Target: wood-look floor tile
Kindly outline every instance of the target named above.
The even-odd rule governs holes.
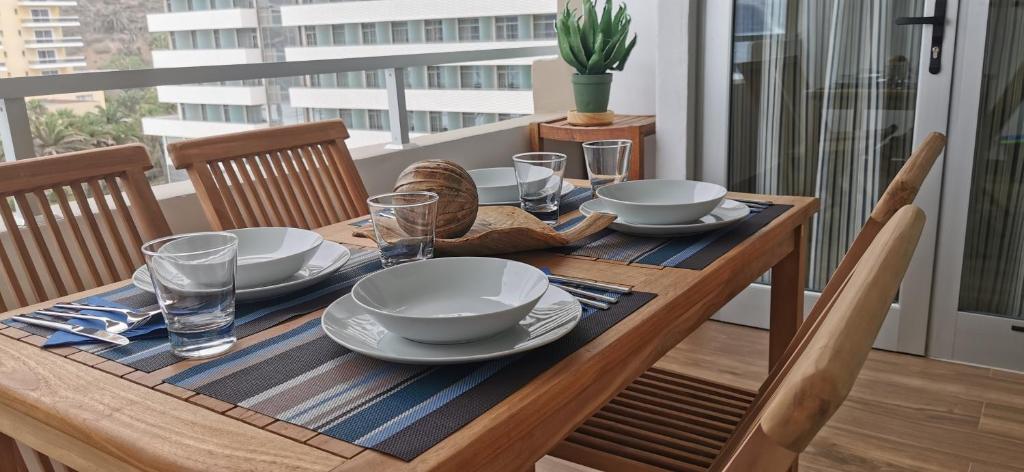
[[[1024,447],[1024,408],[1013,407],[994,403],[986,403],[984,409],[978,430],[1022,442],[1022,447]]]

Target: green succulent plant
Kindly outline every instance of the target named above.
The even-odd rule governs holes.
[[[582,15],[566,6],[556,23],[556,29],[560,54],[564,61],[574,68],[582,75],[594,75],[603,74],[610,70],[622,71],[636,42],[636,34],[627,42],[631,20],[624,4],[620,5],[613,15],[612,0],[606,0],[599,20],[594,0],[582,0]]]

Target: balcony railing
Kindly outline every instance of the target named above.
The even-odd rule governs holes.
[[[34,60],[30,60],[29,63],[30,67],[34,69],[50,69],[72,67],[86,67],[85,56],[67,56],[60,58],[47,58]]]
[[[467,51],[411,54],[323,60],[200,66],[118,71],[87,72],[40,77],[19,77],[0,80],[0,137],[6,157],[20,159],[35,157],[35,153],[25,98],[46,95],[150,87],[250,80],[372,70],[385,70],[391,141],[390,146],[396,148],[411,148],[403,69],[408,67],[557,55],[557,46],[529,46]]]
[[[51,17],[36,17],[24,18],[22,21],[23,26],[31,28],[38,27],[50,27],[73,26],[80,26],[79,16],[53,16]]]
[[[70,47],[80,47],[84,46],[83,38],[78,36],[68,36],[70,37],[50,38],[37,38],[25,41],[25,47],[32,48],[47,48]]]

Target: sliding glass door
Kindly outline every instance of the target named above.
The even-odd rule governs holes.
[[[726,22],[732,30],[727,62],[716,56],[721,51],[708,51],[704,74],[705,108],[728,105],[728,116],[705,122],[700,178],[725,184],[730,190],[766,194],[810,195],[820,197],[821,209],[811,229],[806,306],[811,306],[893,176],[907,159],[916,143],[930,131],[945,131],[949,71],[928,72],[928,64],[931,27],[896,25],[897,17],[921,17],[933,7],[927,0],[739,0],[708,3],[706,31],[721,31],[715,26]],[[878,343],[883,348],[924,353],[927,318],[933,232],[929,232],[917,259]],[[767,324],[768,286],[752,286],[718,316],[729,321],[760,326]],[[938,179],[931,179],[924,193],[932,197],[929,215],[937,214]],[[760,282],[770,284],[769,275]]]
[[[1024,52],[1024,2],[1017,0],[978,0],[962,4],[960,16],[961,42],[958,46],[958,59],[951,115],[949,155],[957,157],[950,160],[944,186],[942,223],[936,279],[931,355],[999,367],[1024,370]]]

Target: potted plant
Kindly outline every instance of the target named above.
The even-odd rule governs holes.
[[[612,75],[609,70],[621,71],[636,43],[636,34],[627,42],[631,20],[624,4],[620,5],[613,15],[611,0],[606,0],[601,16],[599,19],[594,0],[582,0],[582,15],[566,6],[556,23],[557,38],[561,58],[576,70],[572,77],[572,83],[576,107],[569,115],[569,120],[575,124],[588,124],[593,125],[610,123],[612,115],[607,109],[612,79]]]

